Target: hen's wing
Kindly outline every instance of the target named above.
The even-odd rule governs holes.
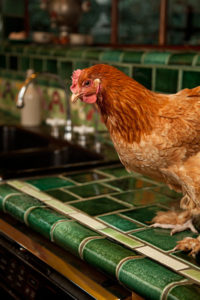
[[[160,109],[159,114],[161,124],[160,133],[161,136],[166,139],[165,144],[167,143],[168,147],[176,147],[184,149],[185,155],[185,159],[199,152],[200,150],[200,87],[192,89],[185,89],[174,95],[169,95],[167,103],[164,107]]]

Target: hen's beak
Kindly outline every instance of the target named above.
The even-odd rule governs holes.
[[[72,94],[71,98],[71,102],[74,103],[79,99],[80,95],[78,93],[76,94]]]

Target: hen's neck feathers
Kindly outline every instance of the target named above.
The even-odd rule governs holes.
[[[128,77],[129,76],[124,75],[124,78],[119,78],[110,82],[109,80],[105,81],[107,85],[103,85],[101,94],[98,99],[97,104],[99,108],[105,124],[110,132],[111,136],[116,133],[128,143],[139,142],[143,134],[149,134],[152,130],[158,110],[160,106],[159,104],[161,99],[161,95],[150,91],[135,81]]]

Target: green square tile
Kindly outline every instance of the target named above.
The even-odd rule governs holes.
[[[9,68],[12,70],[18,70],[18,56],[12,55],[9,57]]]
[[[94,171],[87,171],[89,172],[76,173],[67,175],[66,174],[67,178],[69,178],[79,183],[86,183],[91,181],[95,181],[105,179],[108,177],[101,174],[97,173]]]
[[[37,51],[37,54],[42,55],[49,55],[49,54],[51,50],[49,47],[44,47],[40,46]]]
[[[99,234],[77,223],[73,221],[69,221],[65,222],[62,222],[57,224],[54,229],[52,233],[53,239],[55,243],[59,245],[65,249],[69,250],[74,254],[79,255],[79,247],[82,241],[87,238],[95,236],[99,236]]]
[[[170,300],[180,299],[183,300],[199,300],[200,298],[200,286],[193,284],[188,285],[188,284],[186,285],[174,286],[169,292],[168,297],[165,299]]]
[[[138,178],[130,177],[126,177],[128,178],[119,179],[108,181],[107,180],[107,184],[108,184],[117,188],[120,190],[127,191],[127,190],[140,189],[140,188],[154,186],[152,182],[144,180],[139,177]]]
[[[15,51],[18,53],[23,53],[24,49],[24,46],[22,45],[16,45],[15,47]]]
[[[114,197],[123,201],[131,204],[134,206],[141,206],[148,205],[156,203],[161,203],[167,205],[170,203],[174,203],[174,199],[158,193],[151,189],[143,188],[145,189],[140,189],[123,193],[115,194]]]
[[[139,247],[143,246],[143,244],[137,240],[129,236],[114,229],[109,227],[101,229],[100,228],[100,232],[109,237],[120,243],[133,249],[137,247]]]
[[[133,78],[140,83],[146,87],[146,88],[151,89],[152,87],[152,69],[150,68],[146,68],[134,67],[133,70]]]
[[[6,68],[6,55],[2,54],[0,56],[0,68],[4,68],[2,69]]]
[[[113,193],[114,191],[113,189],[106,187],[98,183],[94,183],[92,184],[88,184],[86,185],[73,187],[69,188],[69,191],[72,192],[77,195],[83,197],[81,198],[86,198],[90,197],[97,196],[105,194]]]
[[[142,230],[138,232],[133,233],[130,235],[137,237],[142,240],[147,242],[165,251],[168,251],[173,249],[177,244],[177,242],[183,239],[188,236],[192,237],[196,237],[197,236],[189,231],[186,231],[178,233],[177,233],[171,236],[170,234],[171,230],[167,229],[157,228],[147,228],[149,229]]]
[[[69,49],[70,48],[65,48],[62,46],[63,47],[57,46],[55,48],[51,50],[52,55],[55,56],[59,56],[64,57],[66,56]]]
[[[33,59],[32,60],[32,67],[34,70],[34,71],[38,72],[42,72],[43,70],[43,66],[44,60],[39,58],[35,58]]]
[[[169,65],[192,65],[193,60],[195,55],[197,54],[195,53],[175,53],[177,54],[172,54],[169,60]]]
[[[57,74],[58,70],[57,64],[57,60],[55,59],[48,59],[46,62],[46,71],[48,72]]]
[[[155,217],[157,212],[162,210],[163,212],[164,210],[165,209],[158,207],[160,206],[153,205],[152,206],[141,208],[137,208],[120,214],[127,216],[133,220],[134,220],[146,225],[149,225],[154,217]]]
[[[200,80],[200,72],[194,71],[183,71],[182,88],[193,88],[197,86],[199,86]]]
[[[120,177],[129,175],[129,174],[123,166],[115,166],[113,167],[112,167],[100,169],[102,171],[116,177]]]
[[[143,56],[144,52],[142,51],[125,51],[123,56],[123,60],[121,61],[125,62],[136,63],[141,63],[142,54]]]
[[[133,256],[133,257],[137,255],[134,251],[129,250],[120,245],[114,243],[106,239],[94,239],[96,240],[89,241],[86,245],[83,250],[83,257],[85,261],[86,261],[93,266],[99,269],[99,268],[108,274],[115,276],[116,272],[117,265],[121,262],[120,261],[127,257]]]
[[[147,258],[145,258],[136,260],[132,259],[125,262],[122,266],[119,271],[119,280],[120,282],[146,299],[158,300],[162,298],[161,297],[163,290],[170,284],[174,282],[180,281],[184,279],[184,277],[157,263]]]
[[[30,60],[28,56],[21,56],[20,58],[19,65],[20,63],[20,67],[22,71],[25,71],[30,68]]]
[[[77,69],[84,69],[89,67],[89,62],[87,61],[74,61],[74,67],[75,71]]]
[[[102,53],[99,59],[99,60],[104,61],[120,61],[121,56],[123,52],[122,50],[107,50],[103,52]]]
[[[129,66],[125,66],[116,64],[116,65],[113,64],[111,65],[115,67],[127,75],[130,76],[131,72],[131,67]]]
[[[59,74],[62,78],[66,80],[66,79],[71,80],[72,70],[72,62],[65,61],[61,61],[60,63],[59,61]]]
[[[34,186],[40,190],[46,190],[59,188],[68,186],[72,186],[74,185],[73,183],[66,180],[62,178],[56,177],[43,177],[45,178],[31,179],[27,180],[26,182]]]
[[[25,53],[32,54],[36,54],[37,52],[37,48],[38,50],[37,46],[27,46],[25,49]]]
[[[177,92],[178,74],[178,70],[170,69],[163,69],[160,68],[156,69],[156,77],[155,90],[159,92],[169,93],[173,93]]]
[[[174,199],[179,199],[179,201],[182,197],[182,194],[170,189],[165,185],[161,186],[160,186],[153,188],[153,190],[168,197],[170,197]]]
[[[66,57],[74,58],[78,58],[78,59],[82,58],[83,55],[86,49],[87,48],[71,48],[73,49],[69,49],[66,54],[68,56]]]
[[[170,52],[166,52],[160,51],[162,52],[151,52],[147,53],[144,55],[144,59],[143,63],[146,64],[162,64],[166,65],[168,62],[169,58],[171,54]]]
[[[65,216],[60,214],[53,210],[48,208],[40,207],[42,208],[36,208],[32,210],[29,214],[27,218],[27,222],[31,228],[35,230],[40,233],[46,237],[50,239],[51,237],[50,233],[51,231],[52,226],[57,222],[61,220],[69,220]]]
[[[113,214],[111,215],[102,216],[98,217],[98,218],[102,220],[113,227],[114,227],[120,230],[125,232],[136,229],[140,228],[141,226],[131,221],[121,217],[119,215]]]
[[[51,196],[57,199],[62,202],[67,202],[75,200],[77,200],[77,198],[70,194],[66,192],[59,189],[55,189],[55,190],[46,191],[44,192]]]
[[[115,201],[105,197],[100,198],[78,202],[71,204],[71,206],[73,206],[81,210],[90,215],[94,216],[114,211],[116,211],[127,208],[126,206],[119,203]]]
[[[193,279],[199,282],[200,285],[200,270],[196,270],[196,269],[191,268],[189,269],[188,269],[181,271],[181,273],[187,276],[188,276]]]
[[[36,199],[30,196],[25,194],[21,194],[21,195],[10,196],[6,201],[4,206],[6,211],[7,212],[19,220],[24,222],[24,216],[27,210],[32,207],[37,206],[43,206],[44,204]]]
[[[95,60],[99,60],[99,58],[101,54],[103,51],[104,50],[99,50],[91,49],[84,52],[84,58],[86,59]]]

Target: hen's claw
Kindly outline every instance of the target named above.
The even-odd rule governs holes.
[[[170,234],[171,235],[175,234],[175,233],[184,231],[188,229],[192,231],[191,232],[195,233],[199,233],[198,232],[194,226],[191,219],[189,219],[189,220],[185,222],[186,223],[180,225],[180,224],[175,225]]]
[[[184,231],[188,229],[192,231],[194,233],[198,233],[198,231],[197,231],[192,223],[192,220],[191,219],[189,220],[183,224],[169,224],[155,223],[149,226],[155,228],[172,229],[170,233],[170,235],[172,235],[178,232],[180,232]]]
[[[163,212],[165,211],[161,211],[156,214],[158,215],[154,217],[152,221],[155,222],[155,223],[150,226],[153,227],[157,227],[167,229],[172,229],[171,234],[172,235],[175,233],[187,230],[188,229],[192,231],[194,233],[198,233],[198,232],[194,226],[191,217],[191,213],[188,211],[179,212],[171,211]]]
[[[194,258],[196,255],[200,250],[200,236],[199,236],[196,238],[187,237],[180,241],[179,241],[177,245],[174,249],[175,250],[188,251],[186,252],[190,251],[189,255],[192,255]]]

